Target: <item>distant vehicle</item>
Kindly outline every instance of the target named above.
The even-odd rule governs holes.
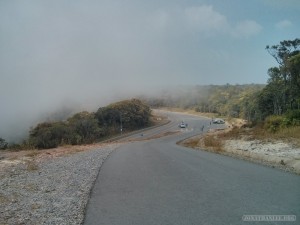
[[[181,128],[185,128],[189,125],[183,122],[182,121],[180,125],[179,123],[179,127]]]
[[[213,120],[213,123],[216,124],[224,124],[225,122],[223,119],[217,118]]]

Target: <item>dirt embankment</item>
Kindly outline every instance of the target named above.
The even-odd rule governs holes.
[[[279,168],[283,170],[300,174],[300,148],[291,142],[287,142],[286,140],[270,139],[255,139],[251,134],[251,130],[243,129],[243,135],[231,135],[233,128],[241,130],[244,123],[241,119],[227,124],[228,128],[224,130],[210,130],[207,134],[198,136],[185,140],[180,143],[185,146],[197,149],[205,150],[221,154],[239,158],[273,167]]]

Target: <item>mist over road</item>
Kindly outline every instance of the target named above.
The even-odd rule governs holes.
[[[179,133],[161,138],[133,142],[125,144],[111,154],[102,167],[91,194],[86,213],[85,224],[167,224],[250,224],[242,221],[243,215],[295,215],[299,218],[300,207],[299,202],[300,196],[299,188],[300,184],[300,177],[275,169],[228,157],[203,151],[197,151],[176,145],[176,142],[190,136],[201,133],[201,125],[206,125],[205,132],[209,123],[209,119],[180,114],[170,113],[173,122],[163,127],[144,133],[143,138],[166,129],[170,131],[179,130],[178,125],[182,120],[189,125],[187,129],[182,129]],[[296,224],[296,222],[271,222],[267,224]]]

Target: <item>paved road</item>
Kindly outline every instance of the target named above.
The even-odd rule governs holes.
[[[209,120],[190,116],[170,113],[173,122],[164,127],[147,132],[142,136],[135,135],[134,139],[142,139],[146,136],[151,136],[164,131],[166,127],[168,131],[178,131],[178,124],[183,120],[189,124],[188,128],[173,135],[151,140],[137,141],[123,145],[111,154],[102,167],[93,189],[86,213],[85,225],[96,224],[117,225],[168,224],[172,225],[179,224],[216,225],[245,224],[300,224],[300,176],[291,174],[275,169],[228,157],[203,151],[197,151],[176,145],[177,141],[201,132],[203,123],[208,130]],[[297,215],[297,222],[245,222],[241,219],[243,215]]]

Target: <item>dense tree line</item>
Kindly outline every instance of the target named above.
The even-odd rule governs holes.
[[[29,138],[22,143],[24,144],[15,144],[10,147],[13,148],[19,148],[23,145],[34,148],[41,149],[55,148],[60,145],[68,144],[72,145],[92,143],[109,137],[113,135],[120,134],[121,129],[126,132],[145,127],[150,125],[150,120],[151,112],[150,107],[145,104],[141,101],[137,99],[131,99],[118,102],[98,109],[97,112],[87,112],[85,111],[77,113],[64,121],[46,122],[40,123],[31,129],[29,133]],[[0,137],[0,149],[5,149],[10,146]]]
[[[260,95],[259,102],[259,107],[262,112],[264,116],[272,115],[282,115],[288,111],[293,110],[300,109],[300,39],[296,39],[294,40],[283,41],[279,43],[281,44],[266,47],[267,51],[275,58],[279,65],[278,67],[273,67],[268,70],[269,79],[267,85],[264,89]]]
[[[258,107],[265,119],[265,125],[270,130],[275,131],[282,127],[295,126],[300,126],[300,39],[295,39],[293,40],[285,40],[280,42],[280,44],[271,46],[266,46],[266,50],[274,57],[278,64],[278,67],[273,67],[268,70],[269,79],[267,85],[260,93],[258,97]]]
[[[257,103],[257,97],[259,93],[265,86],[260,84],[234,85],[227,84],[225,85],[215,85],[191,86],[187,87],[185,86],[177,87],[176,90],[166,90],[158,97],[146,98],[147,103],[153,107],[174,107],[186,109],[193,109],[198,112],[207,113],[215,113],[220,116],[239,117],[251,119],[258,119],[261,117]]]
[[[252,122],[265,122],[265,127],[270,130],[275,131],[281,127],[296,126],[300,126],[300,38],[293,40],[285,40],[276,45],[266,47],[266,49],[275,59],[278,63],[278,67],[273,67],[268,70],[269,78],[266,85],[259,85],[255,84],[245,85],[216,85],[185,87],[179,87],[174,91],[166,91],[158,98],[154,98],[148,99],[148,103],[154,107],[169,107],[192,108],[199,112],[210,112],[225,116],[234,117],[240,117]]]

